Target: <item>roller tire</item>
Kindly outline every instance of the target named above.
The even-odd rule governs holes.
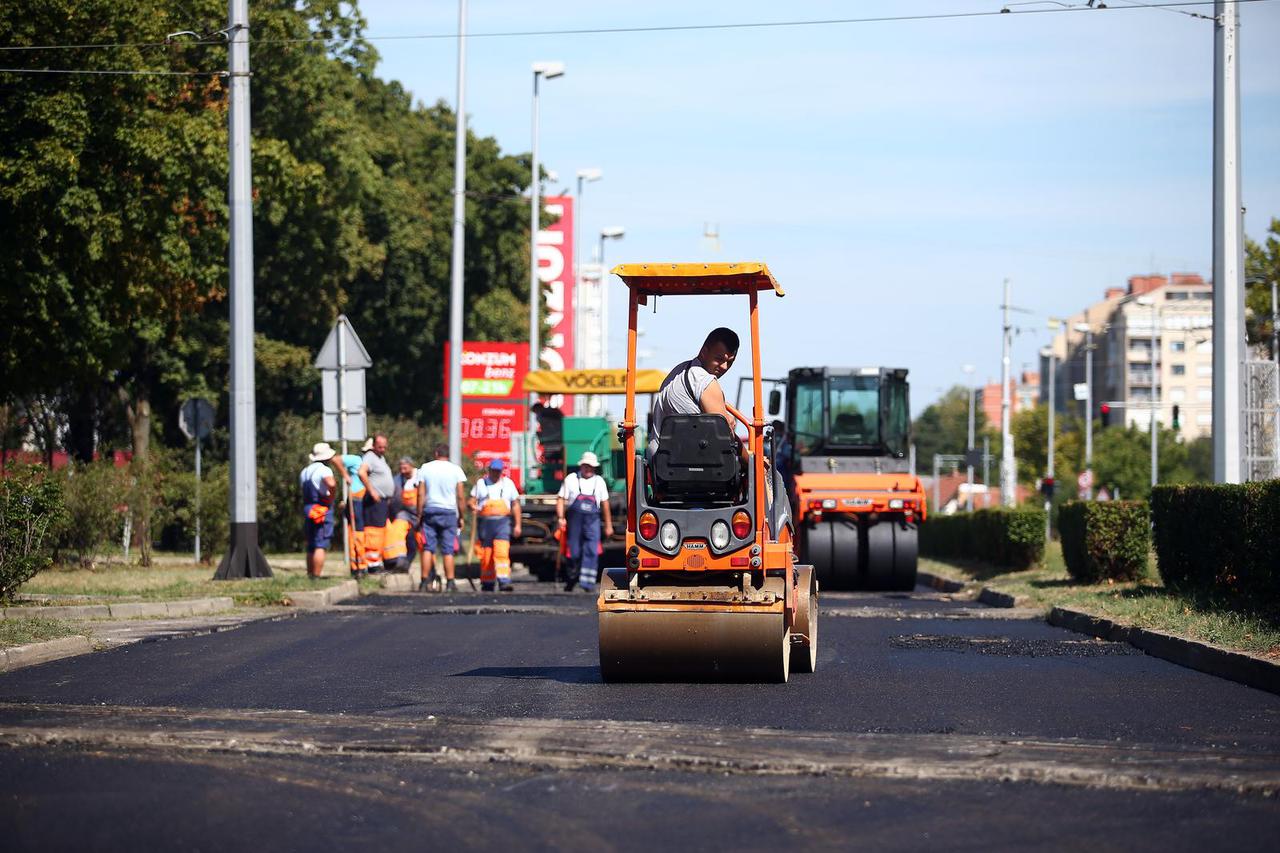
[[[884,521],[867,526],[867,557],[866,588],[870,590],[889,590],[896,589],[895,580],[895,525]]]
[[[893,575],[894,589],[901,591],[911,591],[916,587],[918,563],[918,527],[908,524],[894,524],[895,549],[894,554],[894,571]]]
[[[812,673],[816,671],[818,648],[818,580],[811,566],[800,566],[799,570],[797,615],[795,628],[799,636],[804,636],[804,642],[796,642],[794,635],[790,647],[790,667],[792,671],[800,673]]]
[[[814,525],[806,530],[806,546],[803,557],[812,566],[820,588],[830,590],[853,590],[859,588],[859,576],[860,548],[858,522],[851,520],[825,520]]]

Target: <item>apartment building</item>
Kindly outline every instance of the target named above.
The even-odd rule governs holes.
[[[1176,273],[1171,276],[1151,275],[1130,277],[1126,288],[1108,288],[1103,300],[1067,320],[1051,344],[1059,365],[1054,400],[1058,411],[1072,410],[1083,416],[1083,403],[1075,399],[1074,386],[1085,381],[1086,327],[1093,332],[1093,417],[1098,419],[1102,403],[1110,406],[1110,423],[1148,428],[1154,407],[1158,424],[1172,427],[1176,405],[1181,435],[1188,440],[1209,435],[1212,424],[1212,286],[1198,274]],[[1048,370],[1048,358],[1042,358],[1042,370]],[[1049,397],[1047,387],[1040,399]]]

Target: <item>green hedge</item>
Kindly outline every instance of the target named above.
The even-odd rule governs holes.
[[[1207,591],[1223,590],[1258,598],[1280,597],[1280,480],[1242,484],[1186,485],[1157,486],[1152,497],[1152,513],[1155,529],[1155,545],[1160,575],[1167,586]]]
[[[1119,580],[1135,580],[1145,572],[1151,543],[1150,528],[1150,512],[1146,503],[1138,501],[1110,501],[1104,502],[1074,501],[1063,505],[1059,512],[1059,529],[1062,551],[1068,572],[1079,581],[1094,582],[1107,578]]]
[[[1044,556],[1045,516],[1043,509],[982,509],[974,512],[951,515],[932,515],[920,527],[920,551],[924,556],[978,560],[1005,568],[1024,569],[1036,564]]]

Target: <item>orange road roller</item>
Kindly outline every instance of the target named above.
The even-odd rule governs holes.
[[[781,297],[784,292],[763,263],[673,264],[622,264],[612,269],[629,287],[627,384],[624,416],[618,430],[628,464],[625,567],[604,570],[598,600],[600,668],[605,681],[788,681],[790,671],[813,672],[816,666],[818,585],[812,567],[798,564],[793,547],[791,509],[776,467],[766,461],[772,450],[772,430],[765,419],[760,374],[759,295],[766,291]],[[749,310],[753,410],[750,418],[726,403],[734,424],[719,414],[668,415],[662,421],[655,445],[642,454],[638,446],[636,400],[638,310],[662,296],[744,296]]]

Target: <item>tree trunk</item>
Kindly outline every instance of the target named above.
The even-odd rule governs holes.
[[[147,567],[151,566],[151,537],[150,524],[152,512],[154,479],[152,475],[149,450],[152,414],[148,393],[143,383],[138,383],[138,389],[130,403],[128,392],[123,388],[119,391],[131,432],[132,454],[131,471],[134,483],[129,503],[133,522],[132,532],[133,544],[138,550],[140,566]]]
[[[93,390],[81,387],[73,392],[73,402],[68,412],[67,449],[73,459],[82,463],[92,462],[95,453],[98,400]]]

